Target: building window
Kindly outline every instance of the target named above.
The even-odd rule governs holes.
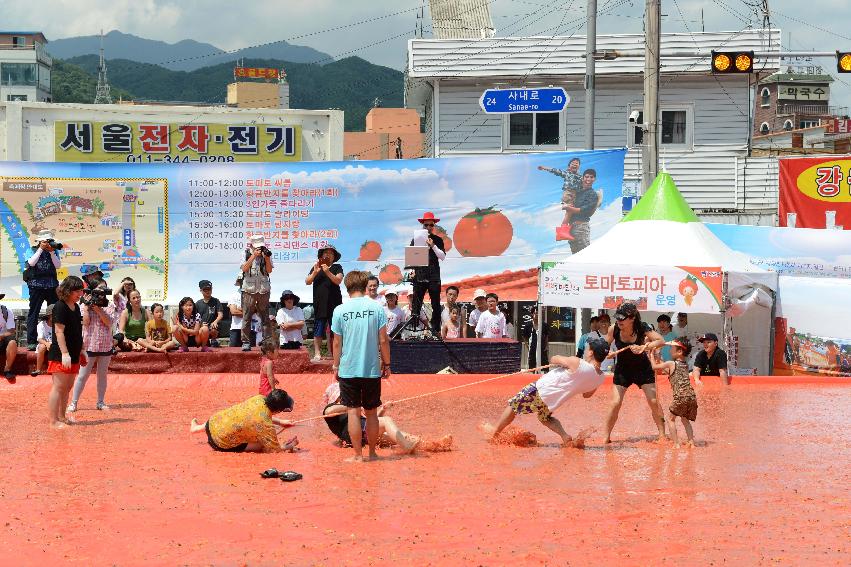
[[[39,88],[50,93],[51,89],[51,69],[44,65],[38,65],[38,84]]]
[[[783,128],[787,131],[791,131],[793,128],[793,122],[790,120],[785,120]]]
[[[12,38],[12,42],[13,48],[25,48],[26,46],[26,38],[23,36],[13,36]]]
[[[2,63],[0,66],[0,84],[7,86],[36,86],[36,64],[20,63]]]
[[[546,146],[558,146],[562,145],[560,134],[560,113],[518,113],[509,115],[508,126],[508,145],[525,147]]]
[[[763,122],[760,126],[760,134],[765,135],[769,133],[770,129],[769,125],[767,122]]]
[[[18,101],[24,102],[28,100],[28,99],[27,95],[21,95],[9,94],[11,95],[7,95],[7,101],[13,102]]]
[[[814,127],[819,125],[819,121],[817,120],[804,120],[800,121],[800,128],[805,128]]]
[[[661,146],[680,147],[690,147],[693,142],[692,134],[693,128],[693,110],[689,107],[668,107],[661,110],[661,120],[658,126],[660,143]],[[639,126],[629,126],[628,146],[640,146],[643,142],[643,129]],[[643,112],[639,110],[638,124],[644,124]],[[637,108],[628,108],[629,113],[633,112]]]
[[[761,92],[761,107],[770,107],[770,90],[766,87],[764,87]]]

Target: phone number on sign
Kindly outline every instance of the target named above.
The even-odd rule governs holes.
[[[234,156],[225,156],[211,155],[209,156],[201,155],[196,158],[188,156],[172,155],[128,154],[126,157],[126,163],[212,163],[235,162]]]

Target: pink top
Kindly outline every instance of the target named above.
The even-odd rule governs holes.
[[[460,338],[460,325],[453,325],[450,321],[447,325],[447,333],[446,338]]]
[[[259,394],[265,396],[271,393],[272,389],[271,385],[266,374],[264,370],[265,363],[270,360],[266,356],[262,356],[260,364],[260,379]]]

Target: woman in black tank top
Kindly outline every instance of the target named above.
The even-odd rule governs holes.
[[[632,303],[624,303],[617,310],[615,316],[616,322],[608,331],[606,341],[614,342],[616,350],[625,349],[617,355],[614,370],[612,403],[607,417],[606,426],[605,443],[609,443],[612,430],[618,418],[619,412],[626,389],[634,384],[643,390],[658,430],[660,439],[665,437],[663,414],[657,400],[656,392],[655,375],[646,353],[665,344],[664,338],[642,321],[637,307]]]

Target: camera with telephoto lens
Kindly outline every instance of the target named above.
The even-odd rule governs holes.
[[[85,289],[83,295],[80,300],[80,303],[89,306],[107,307],[110,303],[109,296],[112,295],[112,290],[108,288],[101,288],[96,287]]]
[[[62,250],[64,246],[61,242],[59,242],[54,239],[49,239],[46,241],[51,248],[55,250]]]
[[[263,246],[262,245],[259,249],[265,256],[270,257],[271,257],[272,253],[267,247]]]

